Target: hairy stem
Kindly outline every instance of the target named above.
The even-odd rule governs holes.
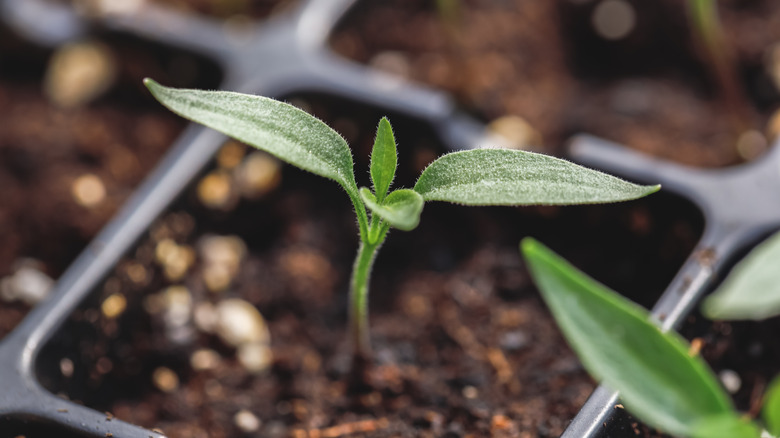
[[[364,358],[370,357],[371,350],[368,326],[368,284],[374,259],[381,242],[371,243],[367,241],[362,241],[359,248],[353,267],[350,289],[350,302],[349,309],[350,327],[355,355]]]

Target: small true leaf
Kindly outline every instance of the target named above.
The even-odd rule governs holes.
[[[395,175],[397,164],[397,154],[395,140],[391,126],[387,118],[383,117],[380,121],[378,126],[375,140],[371,155],[370,172],[377,200],[381,203],[387,194]]]
[[[780,243],[780,233],[776,233],[749,253],[732,271],[717,290],[703,302],[702,312],[710,319],[749,319],[760,320],[780,314]]]
[[[156,99],[172,111],[190,120],[200,123],[271,154],[286,162],[316,174],[336,181],[350,193],[357,195],[351,151],[343,138],[321,121],[305,112],[290,105],[268,98],[231,92],[178,89],[163,86],[148,77],[144,83]]]
[[[756,424],[746,419],[739,417],[733,413],[706,418],[694,425],[690,438],[712,438],[716,437],[733,438],[759,438],[761,435],[761,431]]]
[[[764,403],[762,411],[762,417],[768,431],[775,436],[780,436],[780,376],[777,376],[770,384],[764,395]]]
[[[639,186],[600,172],[582,167],[567,161],[545,155],[522,151],[502,149],[478,149],[447,154],[434,161],[423,171],[414,188],[427,201],[437,200],[470,205],[543,205],[582,204],[624,201],[643,197],[658,190],[661,186]]]
[[[589,372],[608,386],[618,391],[627,409],[646,423],[676,435],[691,436],[694,424],[709,417],[729,414],[732,410],[729,399],[711,371],[699,357],[690,356],[684,340],[676,333],[664,333],[650,321],[648,312],[591,279],[535,240],[528,238],[523,240],[521,247],[533,276],[563,333]]]
[[[379,204],[373,194],[367,188],[363,187],[360,191],[361,196],[364,202],[369,209],[386,221],[392,226],[401,230],[408,231],[417,227],[423,207],[424,202],[421,196],[412,190],[406,189],[401,189],[391,192],[386,198],[383,203]]]

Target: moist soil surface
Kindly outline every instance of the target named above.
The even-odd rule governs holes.
[[[378,258],[371,287],[371,330],[375,357],[360,386],[351,384],[346,328],[346,290],[357,239],[350,204],[335,184],[284,166],[279,187],[255,200],[236,198],[219,208],[205,208],[194,186],[171,208],[59,333],[39,364],[41,379],[50,390],[136,424],[164,430],[169,436],[239,436],[235,414],[245,409],[260,419],[259,436],[559,436],[594,386],[560,336],[528,278],[516,246],[526,234],[538,238],[601,281],[650,307],[694,245],[702,223],[691,205],[664,194],[629,204],[563,208],[469,208],[438,204],[427,205],[420,228],[410,233],[393,232]],[[508,114],[522,115],[541,134],[542,151],[559,153],[566,137],[585,130],[661,157],[698,166],[721,166],[738,162],[729,108],[721,100],[690,40],[683,13],[669,1],[639,6],[637,33],[621,42],[604,42],[587,32],[592,2],[464,2],[457,33],[450,32],[432,7],[421,7],[419,2],[397,0],[355,8],[331,40],[335,49],[346,56],[450,91],[467,111],[487,121]],[[121,62],[118,82],[101,98],[85,106],[67,110],[51,105],[40,89],[49,51],[32,48],[3,30],[0,99],[4,123],[0,124],[0,276],[10,274],[23,257],[41,261],[44,271],[56,279],[154,165],[184,124],[144,97],[139,78],[152,75],[169,84],[215,88],[215,68],[187,54],[170,63],[173,52],[133,40],[104,36]],[[173,284],[187,287],[193,312],[198,305],[239,297],[256,306],[269,326],[271,360],[263,372],[248,373],[232,348],[187,317],[180,334],[170,331],[170,315],[154,307],[151,297]],[[764,55],[777,36],[778,9],[770,0],[724,3],[723,17],[736,52],[749,101],[751,126],[763,131],[778,97],[763,65]],[[740,409],[753,411],[777,353],[768,325],[705,324],[694,316],[685,335],[704,338],[704,355],[717,361],[717,368],[740,369],[743,383],[736,397]],[[354,145],[358,182],[367,185],[365,168],[379,111],[319,97],[292,100],[324,118]],[[203,279],[205,262],[197,249],[207,235],[238,235],[248,250],[226,291],[209,293]],[[398,135],[402,164],[397,183],[410,187],[421,168],[442,150],[424,126],[390,115]],[[171,281],[152,253],[167,238],[197,254],[181,278]],[[74,180],[85,173],[98,175],[108,192],[103,202],[89,208],[78,204],[70,191]],[[0,303],[0,338],[11,330],[29,309],[22,303]],[[217,359],[206,369],[191,365],[193,353],[212,349]],[[116,316],[102,307],[107,297],[123,295],[127,307]],[[182,71],[205,71],[182,81]],[[223,162],[213,167],[233,175]],[[638,434],[653,435],[637,424]]]

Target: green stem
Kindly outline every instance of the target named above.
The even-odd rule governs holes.
[[[368,283],[370,278],[371,270],[376,254],[381,242],[371,243],[362,240],[353,267],[350,291],[350,305],[349,309],[350,327],[355,355],[364,358],[368,358],[371,354],[371,350],[368,326]]]

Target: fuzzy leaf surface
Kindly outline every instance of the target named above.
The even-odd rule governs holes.
[[[169,88],[147,78],[144,83],[156,99],[176,114],[204,125],[271,154],[284,161],[305,170],[336,181],[350,193],[357,196],[357,186],[355,181],[351,152],[346,142],[341,136],[318,119],[291,105],[265,97],[229,92]]]
[[[664,333],[652,322],[647,311],[583,274],[554,253],[533,239],[525,238],[520,246],[536,283],[563,333],[591,375],[617,391],[629,411],[648,424],[675,435],[692,436],[694,424],[708,418],[732,415],[731,403],[712,372],[698,356],[692,358],[688,353],[687,342],[675,333]]]
[[[769,433],[775,436],[780,436],[780,376],[773,379],[764,395],[764,405],[762,409],[762,417]]]
[[[424,203],[422,197],[414,191],[409,189],[401,189],[391,192],[385,199],[383,203],[379,203],[369,189],[362,187],[360,193],[363,201],[370,210],[386,221],[392,226],[401,230],[408,231],[416,228],[419,222]]]
[[[383,117],[380,121],[378,126],[375,140],[371,155],[370,172],[376,195],[379,202],[383,201],[395,176],[397,165],[397,156],[396,145],[392,128],[387,118]]]
[[[750,252],[741,262],[737,264],[719,288],[705,300],[702,306],[703,313],[710,319],[746,319],[761,320],[780,314],[780,231],[767,239]]]
[[[564,160],[541,154],[523,151],[503,149],[478,149],[447,154],[434,161],[423,171],[414,188],[427,201],[445,201],[469,205],[550,205],[583,204],[623,201],[639,198],[657,191],[661,186],[640,186],[600,172],[586,168]]]

